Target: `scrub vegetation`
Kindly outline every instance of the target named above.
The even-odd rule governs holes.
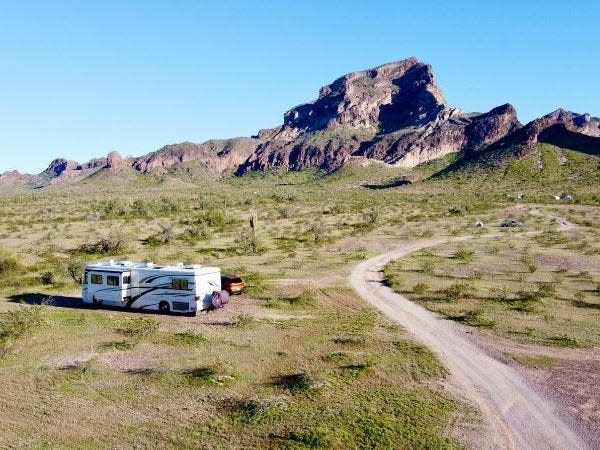
[[[453,161],[450,157],[412,169],[351,165],[328,175],[317,171],[256,173],[210,181],[189,182],[184,166],[168,175],[114,179],[115,175],[99,173],[86,182],[31,191],[3,192],[0,210],[0,368],[1,395],[0,445],[69,447],[124,446],[187,448],[241,447],[310,448],[450,448],[465,445],[464,429],[475,429],[476,413],[442,389],[445,371],[430,351],[412,341],[402,329],[365,305],[347,286],[346,278],[354,265],[403,241],[440,236],[470,238],[413,255],[386,267],[387,283],[413,300],[479,331],[550,347],[594,347],[600,341],[598,296],[600,197],[594,177],[568,178],[569,174],[588,169],[587,158],[566,150],[541,147],[541,154],[568,155],[569,167],[546,164],[547,175],[524,160],[473,175],[462,172],[411,184],[402,180],[426,178]],[[79,301],[82,264],[108,258],[215,265],[244,278],[248,289],[224,308],[194,318],[81,307]],[[550,365],[551,359],[524,359],[517,354],[509,359],[533,366]],[[507,218],[520,220],[524,226],[505,230],[497,225]],[[573,194],[573,203],[553,200],[561,192]],[[560,231],[558,217],[578,226]],[[474,228],[477,219],[486,226]]]

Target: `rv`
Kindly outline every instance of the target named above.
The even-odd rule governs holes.
[[[156,265],[152,263],[136,263],[129,261],[111,261],[89,263],[84,267],[82,295],[83,302],[98,305],[103,305],[146,310],[158,310],[164,313],[172,312],[194,314],[198,311],[224,306],[228,299],[228,293],[221,290],[220,268],[214,267],[207,267],[196,265]]]

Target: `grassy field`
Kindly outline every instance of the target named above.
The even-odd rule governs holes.
[[[450,157],[409,171],[379,166],[350,166],[328,176],[312,170],[298,173],[256,173],[206,182],[190,180],[185,166],[167,176],[119,178],[103,172],[79,184],[3,194],[0,209],[0,355],[0,445],[47,447],[118,446],[328,448],[459,448],[466,430],[476,430],[476,413],[441,390],[445,372],[431,352],[411,341],[401,329],[364,305],[347,286],[346,277],[355,264],[404,240],[435,236],[467,236],[473,239],[423,252],[387,267],[390,284],[423,304],[471,326],[520,341],[562,346],[594,346],[598,344],[597,224],[600,218],[597,188],[585,178],[567,180],[550,164],[547,183],[528,172],[538,166],[519,161],[519,178],[505,168],[472,177],[461,174],[409,185],[404,180],[428,177],[452,161]],[[84,262],[108,258],[210,264],[246,278],[248,291],[221,310],[191,318],[74,307],[81,290],[77,280]],[[513,217],[524,221],[523,229],[502,231],[497,226],[502,220]],[[556,230],[558,215],[579,226],[564,233]],[[573,205],[555,201],[553,196],[567,190],[574,195]],[[502,237],[491,240],[480,236],[490,231]],[[483,231],[472,226],[478,219],[487,224]]]
[[[24,324],[35,314],[34,322],[17,337],[10,335],[11,345],[0,362],[0,379],[2,383],[0,433],[3,445],[68,447],[94,446],[164,446],[176,448],[219,447],[374,447],[453,447],[458,445],[446,433],[464,407],[440,393],[437,381],[444,371],[429,351],[407,339],[402,331],[359,303],[348,290],[306,291],[268,308],[249,299],[238,299],[229,310],[193,318],[135,314],[113,311],[22,306],[10,309],[14,321],[16,314]]]
[[[590,242],[596,241],[597,231],[578,228],[572,231],[560,232],[548,231],[542,234],[509,231],[492,238],[476,238],[468,242],[446,244],[427,251],[420,252],[386,266],[385,273],[389,284],[395,289],[428,308],[469,326],[480,328],[520,342],[562,347],[590,347],[600,345],[600,329],[597,325],[600,318],[600,292],[598,282],[600,274],[600,260],[597,249]]]

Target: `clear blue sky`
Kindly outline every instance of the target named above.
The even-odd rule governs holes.
[[[124,155],[139,155],[172,143],[253,134],[259,129],[280,124],[285,110],[316,97],[319,88],[345,73],[412,56],[431,64],[449,103],[471,111],[486,111],[500,104],[512,102],[524,122],[560,107],[600,115],[600,2],[532,1],[467,1],[439,2],[369,1],[300,1],[258,2],[221,0],[217,2],[183,1],[0,1],[0,171],[11,169],[38,173],[57,155],[82,162],[115,149]]]

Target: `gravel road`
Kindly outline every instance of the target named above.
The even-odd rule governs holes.
[[[418,250],[448,242],[451,238],[433,238],[411,242],[407,242],[390,251],[360,263],[351,273],[350,283],[362,298],[379,309],[390,318],[400,324],[420,342],[435,352],[450,373],[450,385],[460,395],[474,403],[480,409],[485,422],[486,434],[476,445],[481,448],[536,449],[581,449],[590,448],[585,439],[568,418],[560,414],[560,408],[538,392],[518,373],[511,367],[488,354],[476,341],[464,326],[443,318],[411,302],[382,284],[384,265]]]

